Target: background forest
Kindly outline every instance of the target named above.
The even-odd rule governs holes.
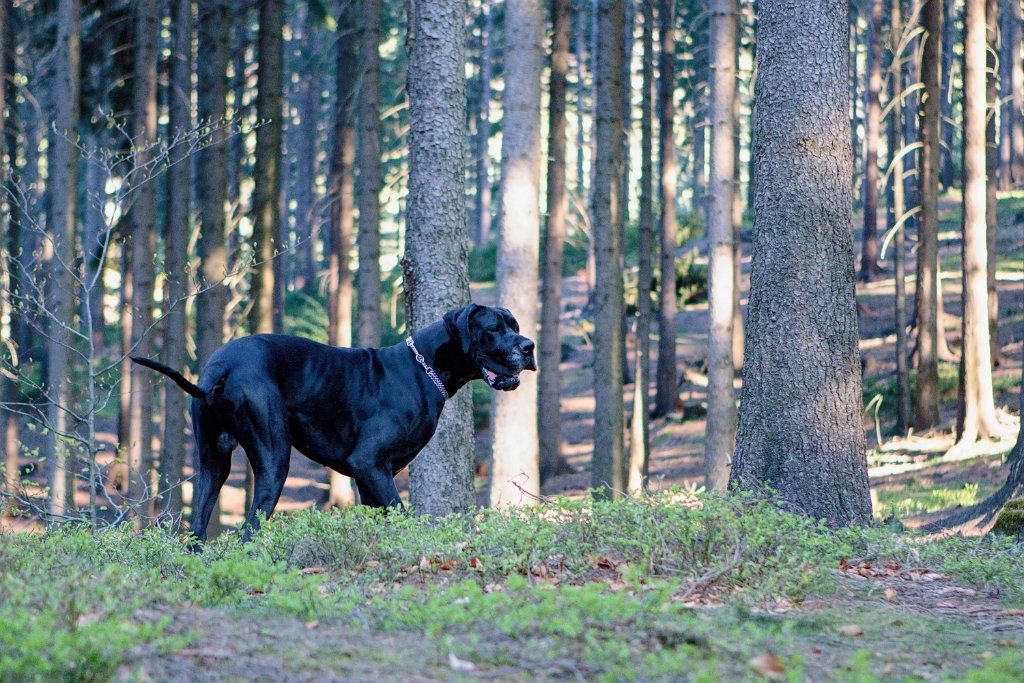
[[[14,635],[0,635],[0,679],[118,671],[194,679],[205,660],[237,659],[224,675],[281,680],[308,674],[472,676],[674,679],[714,676],[955,678],[978,666],[981,681],[1024,676],[1020,580],[1024,444],[1019,427],[1024,307],[1024,30],[1020,0],[828,0],[806,4],[770,0],[416,0],[0,0],[0,229],[0,427],[0,588]],[[509,308],[537,347],[539,370],[509,394],[476,382],[450,400],[434,439],[398,481],[409,505],[444,522],[347,509],[358,498],[348,480],[295,454],[279,510],[289,511],[246,550],[227,533],[205,559],[185,554],[177,530],[192,501],[192,441],[185,395],[127,357],[150,356],[193,377],[222,343],[251,333],[284,332],[339,346],[389,346],[469,301]],[[237,648],[237,610],[271,619],[291,646],[414,634],[408,662],[373,654],[366,670],[311,652],[308,671]],[[210,528],[238,524],[251,504],[251,471],[239,452]],[[101,597],[133,583],[153,589],[116,612]],[[960,633],[963,656],[951,664],[933,643],[943,634]],[[103,580],[71,587],[58,577],[68,561]],[[491,642],[468,630],[455,604],[488,621]],[[13,533],[49,529],[37,542]]]

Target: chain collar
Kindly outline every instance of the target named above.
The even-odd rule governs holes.
[[[427,375],[439,391],[445,400],[448,400],[450,397],[442,381],[433,369],[425,361],[425,357],[418,352],[411,336],[405,339],[406,345],[410,348],[414,355],[416,360],[423,368]]]

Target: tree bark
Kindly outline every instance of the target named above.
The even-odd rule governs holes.
[[[1011,161],[1012,153],[1011,131],[1014,124],[1015,114],[1012,101],[1011,66],[1010,48],[1014,31],[1019,29],[1014,23],[1012,12],[1013,0],[1001,0],[999,71],[999,81],[1000,87],[999,98],[1001,103],[999,122],[999,190],[1009,190],[1013,184]]]
[[[356,130],[357,46],[355,0],[343,0],[337,26],[342,27],[337,50],[337,77],[334,137],[329,183],[331,232],[329,266],[329,343],[334,346],[352,347],[352,308],[353,280],[350,265],[354,228],[354,175]],[[342,506],[354,504],[355,498],[352,480],[332,470],[328,470],[330,489],[327,506]]]
[[[880,97],[882,80],[881,69],[881,51],[883,15],[883,0],[870,0],[870,16],[867,65],[867,87],[865,91],[865,129],[863,191],[863,235],[861,261],[859,278],[869,283],[877,277],[879,248],[878,228],[879,182],[878,157],[881,116]]]
[[[296,289],[312,292],[316,290],[316,240],[320,227],[320,213],[316,208],[316,190],[317,158],[319,150],[319,123],[321,112],[321,71],[312,57],[314,41],[314,22],[307,10],[303,25],[303,34],[299,40],[301,56],[297,61],[300,70],[297,103],[300,117],[296,143],[296,165],[294,179],[296,208],[295,212],[297,245],[295,257]]]
[[[942,139],[940,155],[941,159],[941,186],[945,189],[952,188],[954,181],[953,154],[957,127],[954,122],[953,91],[955,61],[953,57],[953,52],[956,29],[955,23],[956,13],[954,2],[944,2],[943,7],[942,55],[942,89],[940,105],[941,119],[940,127]]]
[[[187,362],[186,351],[187,321],[184,298],[188,295],[187,269],[191,206],[190,200],[191,174],[190,160],[182,149],[175,151],[167,178],[167,224],[165,240],[167,280],[167,299],[166,326],[164,336],[164,361],[169,367],[184,368]],[[192,129],[192,0],[174,0],[171,10],[173,37],[169,95],[169,132],[172,137]],[[182,496],[181,481],[183,476],[186,394],[172,387],[165,394],[163,443],[159,465],[160,491],[165,491],[161,503],[161,512],[174,518],[180,517],[182,510]]]
[[[675,321],[676,313],[675,260],[677,222],[676,209],[677,175],[674,130],[675,51],[674,4],[671,0],[659,0],[658,11],[660,46],[658,95],[659,131],[660,201],[661,210],[660,241],[659,337],[654,417],[664,417],[672,411],[678,398]]]
[[[409,61],[407,81],[409,101],[409,188],[404,269],[409,331],[413,331],[439,319],[447,310],[469,303],[468,240],[465,216],[466,113],[464,5],[440,0],[421,0],[409,6]],[[410,466],[410,498],[413,508],[424,514],[443,514],[467,509],[474,504],[471,393],[463,390],[447,403],[433,438]]]
[[[198,151],[197,172],[202,181],[198,183],[197,201],[201,224],[198,246],[203,282],[210,289],[196,299],[196,325],[197,367],[202,367],[222,344],[224,337],[224,320],[227,289],[221,284],[227,273],[227,259],[225,225],[225,204],[227,197],[227,152],[224,128],[217,126],[226,116],[227,70],[230,42],[230,0],[205,2],[199,6],[198,25],[197,96],[197,114],[200,121],[210,122],[215,126],[210,135],[210,144]],[[219,504],[211,517],[208,533],[213,538],[220,532]]]
[[[135,39],[132,130],[133,164],[139,173],[137,186],[133,188],[131,249],[132,281],[131,349],[133,354],[151,358],[156,347],[148,332],[153,320],[155,270],[154,266],[156,209],[156,186],[148,179],[157,132],[157,51],[159,17],[155,0],[140,0],[135,5]],[[151,493],[153,477],[153,374],[146,368],[133,364],[131,372],[132,399],[129,412],[128,475],[128,497],[136,501]],[[144,510],[152,512],[152,502],[147,500]]]
[[[0,186],[6,189],[9,198],[18,187],[17,168],[17,123],[14,93],[14,77],[17,69],[14,58],[16,48],[11,19],[13,8],[9,0],[0,0],[0,146],[0,159],[6,150],[10,160],[9,166],[0,170]],[[3,245],[6,249],[1,267],[6,271],[6,290],[4,294],[4,311],[10,316],[9,331],[11,343],[22,353],[24,311],[19,301],[20,294],[22,239],[21,221],[16,202],[6,201],[6,224],[0,222],[0,229],[4,230]],[[19,458],[20,454],[20,426],[18,414],[12,410],[2,409],[2,436],[4,483],[8,491],[14,490],[20,482]],[[5,376],[1,380],[0,402],[13,402],[18,400],[18,384],[13,380]]]
[[[379,196],[381,180],[380,155],[379,88],[380,71],[379,50],[381,31],[381,0],[362,0],[360,4],[360,21],[361,25],[359,51],[360,76],[359,81],[359,173],[358,196],[359,216],[358,233],[359,262],[358,283],[358,325],[357,344],[362,347],[376,347],[380,345],[381,333],[381,284],[380,263]]]
[[[544,7],[540,0],[507,0],[505,7],[505,88],[502,153],[501,229],[498,240],[497,263],[497,304],[512,311],[519,323],[521,335],[536,339],[539,242],[539,198],[541,127],[540,106],[543,63]],[[522,375],[520,387],[515,392],[492,392],[492,411],[494,431],[490,488],[491,507],[530,504],[540,490],[537,443],[537,374]]]
[[[705,488],[710,491],[726,489],[729,478],[729,468],[735,447],[736,411],[732,349],[735,281],[733,212],[734,174],[734,106],[736,82],[736,0],[712,0],[710,19],[710,70],[711,166],[707,232],[709,245],[708,286],[709,329],[707,354],[708,370],[708,406],[704,461]]]
[[[653,118],[652,114],[654,79],[654,2],[644,2],[643,7],[643,32],[642,36],[643,54],[641,104],[641,164],[638,260],[636,340],[633,404],[627,488],[631,493],[645,488],[649,467],[650,440],[649,419],[650,335],[651,330],[653,269],[655,242],[655,229],[653,211]]]
[[[253,207],[254,221],[254,254],[256,261],[252,275],[250,298],[253,302],[249,315],[249,328],[251,333],[267,333],[275,331],[275,253],[277,249],[277,232],[280,219],[281,155],[283,76],[283,0],[262,0],[260,7],[258,47],[258,87],[256,99],[256,115],[261,124],[256,131],[256,163],[254,171]]]
[[[593,187],[591,194],[596,279],[594,292],[595,320],[594,342],[595,348],[595,419],[592,485],[599,496],[611,498],[625,491],[626,463],[624,457],[624,434],[622,355],[623,283],[621,269],[623,225],[618,186],[621,181],[622,141],[622,70],[623,60],[622,25],[625,19],[625,0],[598,0],[595,72],[595,149]]]
[[[491,223],[491,180],[490,175],[491,163],[489,145],[491,134],[490,108],[492,97],[492,38],[494,34],[494,12],[489,6],[489,0],[481,0],[481,10],[484,14],[484,28],[481,38],[482,42],[481,84],[480,109],[477,132],[476,149],[476,203],[477,219],[475,239],[477,247],[484,247],[490,239]]]
[[[998,367],[1004,359],[999,336],[999,301],[996,269],[997,261],[998,209],[998,141],[997,137],[998,97],[997,77],[999,46],[999,29],[998,0],[986,0],[986,34],[989,47],[986,51],[986,237],[987,260],[988,324],[992,367]]]
[[[921,67],[923,87],[923,108],[920,119],[920,137],[922,145],[918,173],[921,208],[919,233],[917,297],[918,361],[918,378],[914,409],[914,425],[916,430],[923,431],[940,423],[938,374],[939,337],[945,332],[939,325],[937,312],[942,303],[938,280],[938,200],[940,89],[942,3],[938,0],[925,0],[922,12],[922,21],[925,33]]]
[[[547,212],[543,252],[542,309],[537,363],[543,370],[537,374],[538,390],[538,439],[539,475],[542,482],[553,476],[573,471],[562,455],[561,412],[561,347],[560,326],[563,255],[568,209],[568,195],[566,189],[566,105],[567,77],[569,65],[570,0],[552,0],[552,31],[547,182]]]
[[[897,385],[897,415],[896,432],[900,435],[906,434],[911,424],[911,401],[909,385],[906,285],[906,232],[904,178],[904,165],[900,153],[903,147],[903,111],[901,96],[903,89],[903,72],[899,47],[903,31],[902,12],[902,0],[890,0],[890,39],[889,46],[891,53],[889,77],[891,109],[888,124],[888,145],[891,167],[889,185],[889,208],[888,221],[890,228],[903,220],[894,237],[895,307]]]
[[[47,247],[53,251],[45,301],[54,319],[70,325],[73,321],[75,293],[73,264],[76,251],[75,243],[77,205],[78,157],[74,142],[77,138],[80,102],[80,0],[67,0],[58,4],[55,58],[55,78],[52,92],[54,133],[51,137],[48,160],[49,211],[47,218]],[[69,431],[70,425],[66,412],[70,398],[69,356],[72,339],[64,329],[50,325],[47,346],[47,388],[49,429],[47,439],[49,493],[48,508],[51,513],[62,513],[73,504],[73,460],[62,440],[56,435]]]
[[[988,321],[986,189],[986,79],[985,0],[966,0],[964,49],[963,190],[963,343],[960,372],[963,398],[962,424],[958,418],[958,442],[954,449],[967,446],[997,433],[999,428],[994,406]]]
[[[849,24],[846,2],[831,0],[794,9],[786,0],[761,0],[757,38],[757,117],[754,135],[758,172],[745,381],[740,410],[736,452],[730,479],[731,487],[756,490],[772,487],[783,506],[836,526],[870,521],[871,511],[861,415],[861,382],[855,290],[851,179],[853,174],[849,111]]]
[[[1008,47],[1010,79],[1011,108],[1013,112],[1011,124],[1011,170],[1014,186],[1019,188],[1024,186],[1024,68],[1021,57],[1022,26],[1024,22],[1020,3],[1009,0],[1008,7],[1010,17],[1008,24],[1010,29],[1007,39],[1009,43]]]

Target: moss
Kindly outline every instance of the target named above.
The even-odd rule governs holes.
[[[1024,540],[1024,498],[1017,498],[1008,501],[998,516],[995,524],[992,529],[993,533],[1012,536],[1019,540]]]

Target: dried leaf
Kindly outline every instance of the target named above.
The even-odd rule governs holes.
[[[838,627],[838,633],[843,636],[854,637],[862,636],[864,632],[863,628],[856,624],[846,624]]]
[[[308,567],[300,569],[298,573],[300,575],[312,575],[325,573],[326,569],[322,567],[317,566],[315,567]]]
[[[895,602],[898,595],[896,590],[892,588],[885,588],[884,593],[885,599],[889,602]]]
[[[755,673],[763,678],[770,680],[780,680],[784,677],[786,670],[781,660],[775,654],[765,653],[749,660],[748,665]]]

